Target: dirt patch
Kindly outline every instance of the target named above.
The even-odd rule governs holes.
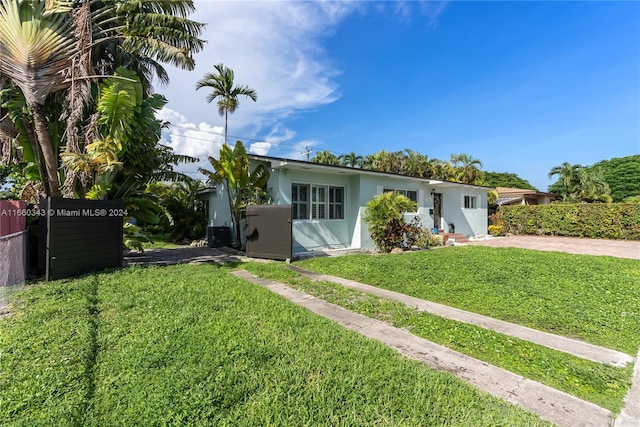
[[[197,264],[235,262],[242,260],[242,256],[223,251],[217,248],[184,246],[186,247],[155,249],[148,249],[141,253],[135,251],[131,251],[125,254],[123,266],[140,265],[158,265],[156,266],[183,264]]]

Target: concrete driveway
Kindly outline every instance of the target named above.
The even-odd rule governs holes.
[[[622,258],[640,259],[640,241],[597,239],[548,236],[509,236],[507,237],[497,237],[465,243],[470,245],[500,247],[511,247],[549,251],[557,251],[575,254],[579,254],[603,256],[610,256]]]

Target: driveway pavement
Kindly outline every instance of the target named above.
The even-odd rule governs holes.
[[[610,256],[622,258],[640,259],[640,241],[597,239],[564,237],[550,236],[510,236],[506,237],[497,237],[484,240],[473,241],[465,244],[481,246],[502,247],[511,247],[549,251],[557,251],[575,254],[580,254],[602,256]]]

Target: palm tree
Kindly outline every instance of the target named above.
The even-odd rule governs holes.
[[[148,65],[161,79],[167,75],[156,60],[191,69],[194,65],[192,55],[203,47],[204,42],[198,38],[203,25],[186,19],[187,14],[194,10],[192,0],[107,2],[95,0],[0,0],[0,73],[21,90],[31,113],[33,132],[26,128],[27,136],[32,137],[32,145],[38,148],[38,164],[45,163],[40,178],[46,195],[61,196],[58,174],[58,155],[53,146],[62,145],[59,141],[53,141],[49,130],[45,101],[52,95],[58,95],[72,87],[67,98],[68,138],[73,138],[74,133],[68,130],[77,129],[85,103],[89,100],[89,86],[94,76],[93,69],[111,75],[125,56],[136,59],[139,64]]]
[[[328,150],[323,150],[318,152],[317,152],[311,160],[311,162],[315,163],[331,165],[339,165],[340,161],[339,157],[332,153]]]
[[[403,173],[410,176],[425,177],[430,175],[429,160],[427,156],[408,148],[404,150],[406,159],[405,160]]]
[[[45,101],[49,95],[66,88],[71,84],[64,72],[69,68],[69,60],[76,55],[76,46],[72,31],[71,15],[64,9],[49,8],[42,2],[3,0],[0,5],[0,72],[20,88],[33,116],[33,124],[39,150],[43,158],[45,176],[41,176],[44,191],[51,196],[60,196],[59,183],[57,171],[57,157],[50,137],[45,109]]]
[[[456,172],[455,176],[455,180],[459,182],[471,184],[477,184],[482,180],[483,174],[481,170],[482,165],[481,161],[465,153],[459,154],[451,154],[451,163]]]
[[[212,73],[206,73],[201,80],[196,83],[196,90],[205,87],[209,87],[213,89],[207,96],[206,100],[210,103],[217,98],[218,111],[220,115],[225,117],[224,144],[227,145],[228,123],[228,112],[233,113],[238,108],[239,104],[238,96],[243,95],[257,102],[257,94],[255,90],[247,86],[234,86],[234,73],[232,69],[227,67],[221,63],[214,66],[216,72]]]
[[[562,165],[553,167],[549,172],[548,177],[551,178],[556,175],[558,175],[561,182],[563,200],[566,201],[569,194],[573,193],[579,182],[578,172],[583,168],[580,164],[572,165],[565,161]]]
[[[360,167],[363,160],[363,156],[359,155],[352,151],[351,153],[347,154],[340,155],[338,158],[342,166],[346,166],[354,168],[359,167]]]

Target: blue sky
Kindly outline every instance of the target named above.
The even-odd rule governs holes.
[[[235,70],[237,83],[249,85],[258,91],[258,103],[242,98],[239,109],[229,119],[230,142],[240,138],[254,153],[301,159],[307,145],[314,151],[328,150],[338,155],[354,151],[359,154],[410,149],[446,161],[452,153],[466,153],[482,161],[484,170],[516,173],[544,192],[552,181],[546,177],[551,168],[564,162],[592,164],[600,160],[640,153],[640,2],[365,2],[243,2],[196,1],[195,19],[209,24],[203,38],[209,41],[205,50],[196,56],[197,68],[191,72],[171,70],[171,86],[156,89],[170,100],[160,117],[174,124],[164,138],[178,152],[206,159],[207,154],[216,156],[222,141],[223,121],[214,104],[206,104],[206,88],[196,92],[194,83],[221,61]],[[197,178],[196,167],[189,165],[186,170]]]

